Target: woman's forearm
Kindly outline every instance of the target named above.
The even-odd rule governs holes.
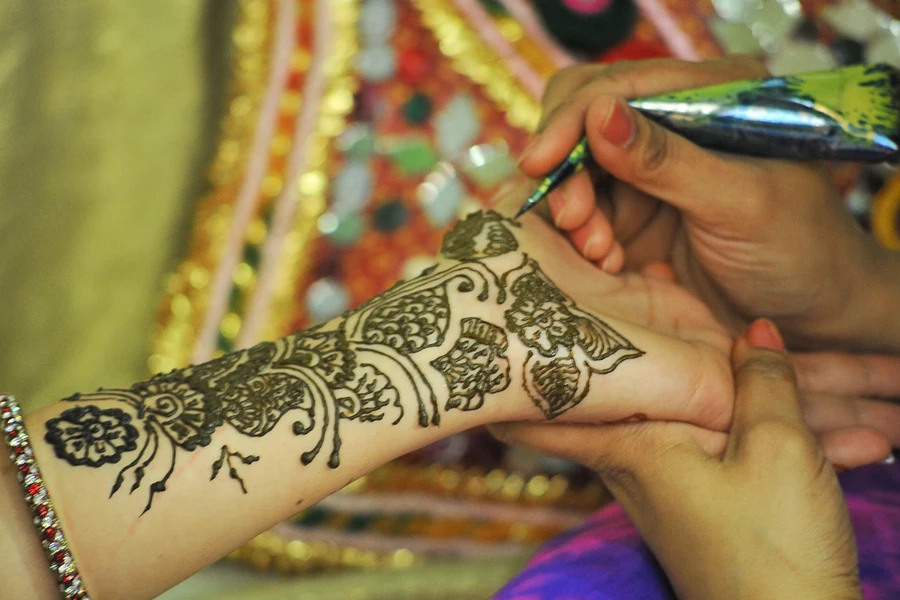
[[[517,225],[493,213],[471,215],[446,237],[443,262],[415,279],[398,284],[366,304],[322,326],[121,389],[77,395],[26,417],[35,453],[65,531],[93,598],[149,598],[218,558],[246,540],[395,457],[459,431],[492,422],[560,417],[571,409],[574,420],[615,420],[633,415],[633,405],[619,401],[637,389],[636,376],[655,380],[689,378],[691,355],[686,356],[666,338],[615,320],[602,320],[578,308],[517,245]],[[0,556],[12,552],[39,555],[37,537],[23,538],[31,523],[21,526],[22,510],[3,509],[0,519],[17,523],[6,538],[0,538]],[[22,495],[18,485],[4,464],[1,498]],[[42,562],[29,559],[27,579],[45,585]],[[624,361],[644,366],[608,376]],[[31,591],[5,589],[16,597],[31,596]],[[635,362],[644,352],[651,347],[655,356]],[[592,387],[591,401],[582,403]]]

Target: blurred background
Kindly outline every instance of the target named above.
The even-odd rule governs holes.
[[[445,230],[459,214],[488,203],[495,188],[514,172],[516,157],[540,115],[540,93],[551,73],[568,64],[662,57],[696,60],[732,53],[753,53],[779,75],[866,62],[900,63],[900,15],[895,1],[845,0],[160,0],[152,2],[6,0],[0,11],[0,382],[30,410],[78,390],[127,385],[155,372],[202,360],[330,318],[429,265]],[[226,561],[167,594],[164,598],[484,598],[514,574],[537,544],[570,527],[609,499],[599,482],[578,466],[508,449],[477,432],[448,439],[366,477],[334,497],[239,549]],[[886,245],[900,248],[900,184],[886,168],[833,165],[831,170],[851,212]],[[422,499],[419,510],[391,508],[399,497]]]

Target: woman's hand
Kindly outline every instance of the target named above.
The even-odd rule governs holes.
[[[734,418],[730,434],[719,434],[683,424],[650,422],[593,427],[574,425],[505,425],[494,430],[505,441],[581,462],[596,469],[628,513],[659,560],[681,599],[861,598],[854,537],[837,478],[803,421],[794,373],[776,328],[766,321],[756,321],[735,345],[733,356],[736,397]]]
[[[550,277],[584,309],[613,317],[664,336],[670,342],[678,341],[659,360],[665,362],[671,369],[657,381],[645,381],[637,395],[631,394],[615,411],[619,419],[639,414],[648,418],[679,420],[716,428],[726,427],[731,415],[732,390],[723,380],[732,380],[727,357],[733,340],[702,302],[652,265],[641,272],[609,276],[578,257],[574,249],[539,219],[526,215],[519,233],[522,249],[541,263]],[[900,405],[877,399],[900,395],[900,358],[813,353],[796,356],[805,416],[818,438],[829,460],[839,468],[853,468],[883,459],[889,455],[892,444],[900,443],[900,431],[892,424],[900,422]],[[497,209],[509,213],[523,197],[513,191],[501,199]],[[617,380],[606,380],[601,387],[592,388],[602,402],[609,403],[609,393],[618,394],[620,390],[608,388]],[[608,420],[613,420],[611,406],[607,404]],[[686,380],[695,378],[703,385],[693,385]],[[638,395],[642,405],[635,404]]]
[[[804,416],[808,427],[816,434],[828,457],[836,469],[851,468],[890,457],[891,448],[900,447],[900,404],[896,399],[900,398],[900,357],[875,355],[832,353],[792,354],[791,359],[796,371]]]
[[[544,123],[521,159],[521,169],[531,177],[541,177],[562,159],[585,131],[596,164],[574,177],[555,193],[549,203],[554,220],[584,256],[611,273],[624,266],[636,269],[662,261],[673,264],[679,282],[700,296],[726,325],[738,332],[752,318],[764,316],[777,322],[791,342],[870,350],[900,349],[900,329],[888,315],[900,296],[900,264],[895,256],[882,250],[851,220],[825,170],[816,164],[746,158],[706,151],[646,119],[621,99],[768,75],[764,67],[755,61],[734,57],[703,63],[661,60],[566,68],[551,80],[544,97]]]

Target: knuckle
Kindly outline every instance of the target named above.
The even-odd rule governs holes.
[[[762,78],[769,77],[771,73],[765,64],[754,56],[746,54],[735,54],[722,59],[733,74],[735,79],[743,79]]]
[[[627,61],[621,61],[603,70],[595,79],[592,85],[598,93],[610,93],[627,98],[632,98],[638,95],[635,80],[634,63]]]
[[[671,143],[671,139],[668,133],[660,127],[649,123],[644,123],[645,140],[640,146],[640,165],[645,175],[652,175],[665,167],[675,159],[674,154],[676,150],[675,145]]]
[[[734,209],[745,223],[755,225],[761,225],[771,221],[773,208],[772,201],[777,196],[772,190],[772,173],[761,163],[726,157],[725,160],[738,160],[742,168],[733,172],[739,173],[740,181],[735,181],[735,187],[744,191],[742,201],[736,204]]]
[[[814,464],[819,460],[819,450],[810,433],[802,426],[779,420],[772,419],[755,423],[744,432],[742,442],[744,450],[753,463],[758,461],[762,466],[770,466],[774,463],[781,462],[792,465],[807,466]]]
[[[555,96],[555,92],[562,90],[571,90],[579,87],[591,79],[594,70],[590,66],[580,65],[571,65],[562,68],[551,75],[546,84],[543,95],[544,102]]]
[[[588,465],[597,472],[604,484],[608,487],[621,493],[631,496],[637,495],[637,491],[640,487],[640,479],[632,470],[616,465],[605,464],[603,465]]]
[[[643,478],[637,471],[635,467],[639,460],[642,464],[652,464],[654,457],[658,458],[664,455],[668,449],[653,434],[653,425],[648,422],[636,422],[628,425],[628,435],[621,436],[617,441],[614,452],[600,453],[594,452],[588,465],[593,469],[610,485],[631,493],[637,490]]]
[[[521,444],[521,436],[518,428],[513,425],[504,423],[500,423],[496,424],[491,424],[487,428],[492,437],[505,444],[513,446],[517,446]]]
[[[739,367],[738,372],[739,385],[750,380],[769,382],[780,385],[787,383],[796,388],[796,374],[792,364],[786,356],[773,355],[758,356],[749,360]]]

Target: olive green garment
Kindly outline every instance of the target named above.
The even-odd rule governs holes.
[[[437,562],[405,569],[373,571],[345,571],[307,574],[288,577],[258,573],[227,562],[217,563],[160,596],[158,600],[435,600],[487,600],[521,570],[528,559],[528,552],[524,550],[520,555]]]
[[[146,377],[149,342],[165,275],[180,255],[194,200],[203,190],[203,176],[226,88],[230,30],[236,2],[160,0],[133,2],[118,0],[5,0],[0,3],[0,391],[17,395],[27,411],[76,391],[127,384]]]

